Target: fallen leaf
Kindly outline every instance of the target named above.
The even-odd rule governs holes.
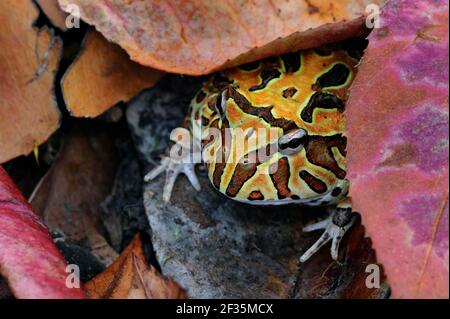
[[[130,60],[127,54],[119,46],[108,42],[100,33],[93,31],[89,31],[84,41],[84,48],[78,57],[67,71],[63,78],[61,83],[64,97],[67,107],[73,116],[78,117],[96,117],[115,105],[120,102],[126,102],[144,89],[153,86],[163,75],[163,73],[154,69],[146,68]]]
[[[109,194],[112,188],[117,164],[117,155],[114,149],[114,141],[112,130],[98,124],[78,123],[71,132],[57,158],[32,195],[30,201],[35,211],[42,216],[48,226],[51,230],[60,234],[66,242],[87,247],[106,267],[113,262],[117,255],[107,242],[104,235],[101,231],[102,225],[100,204]]]
[[[52,36],[48,29],[37,30],[32,26],[38,15],[38,10],[31,1],[23,1],[5,0],[0,2],[0,21],[2,21],[2,31],[0,35],[0,96],[1,103],[0,110],[0,164],[21,155],[29,154],[36,146],[47,140],[50,135],[59,127],[60,115],[53,95],[54,77],[59,61],[61,50],[61,44],[59,38]]]
[[[58,4],[58,0],[36,0],[37,3],[53,25],[64,31],[67,31],[66,23],[66,19],[68,15],[68,14],[61,10],[61,9]]]
[[[354,208],[362,213],[362,220],[373,243],[378,259],[384,266],[394,297],[401,298],[449,298],[448,205],[448,124],[449,55],[448,24],[448,1],[401,0],[388,2],[382,11],[380,28],[374,29],[369,38],[369,45],[352,88],[347,108],[348,128],[348,168]]]
[[[185,292],[171,279],[163,277],[157,271],[154,267],[147,265],[142,246],[141,238],[138,234],[135,238],[110,267],[104,272],[85,284],[85,288],[89,296],[94,299],[183,299],[187,297]]]
[[[374,251],[371,245],[371,240],[365,237],[365,230],[359,221],[351,229],[342,242],[340,250],[340,257],[341,263],[337,263],[331,259],[328,249],[323,249],[306,263],[301,265],[296,284],[294,298],[305,299],[381,299],[389,297],[389,288],[382,268],[377,262]],[[366,281],[369,274],[366,270],[368,266],[376,267],[379,275],[376,280],[377,287],[367,287]]]
[[[60,298],[85,298],[84,292],[79,288],[69,288],[66,284],[67,273],[66,268],[67,264],[54,244],[48,230],[41,220],[33,211],[4,170],[0,166],[0,273],[8,282],[10,288],[16,298],[41,298],[45,299]]]
[[[121,45],[134,60],[144,65],[170,72],[194,75],[207,74],[219,69],[257,60],[270,56],[318,46],[325,43],[339,41],[345,38],[360,36],[363,31],[365,9],[368,3],[381,4],[384,0],[339,0],[335,1],[319,0],[281,1],[262,0],[257,2],[233,0],[227,1],[161,1],[155,0],[133,1],[117,1],[59,0],[61,7],[66,11],[73,3],[79,7],[82,19],[88,23],[93,25],[109,39]]]

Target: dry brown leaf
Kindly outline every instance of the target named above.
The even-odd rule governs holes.
[[[102,229],[100,204],[109,194],[112,187],[117,164],[113,138],[110,130],[104,129],[97,123],[91,125],[84,123],[78,125],[73,129],[53,165],[41,181],[30,199],[32,206],[37,213],[42,216],[49,228],[63,235],[65,240],[69,242],[88,246],[92,254],[106,265],[111,264],[118,255],[109,245],[99,230]]]
[[[66,23],[67,14],[63,11],[61,9],[58,4],[58,0],[36,0],[36,1],[42,10],[54,26],[55,26],[64,31],[66,31],[67,30]]]
[[[110,267],[87,283],[84,286],[87,293],[92,299],[182,299],[187,298],[185,291],[178,286],[172,279],[163,277],[157,271],[154,267],[147,265],[142,246],[143,245],[139,234],[135,238]]]
[[[0,4],[0,20],[2,24],[2,32],[0,32],[0,132],[0,163],[3,163],[15,157],[30,153],[34,147],[47,140],[50,135],[59,127],[60,115],[53,94],[54,77],[61,53],[61,46],[59,38],[53,37],[47,29],[37,30],[32,26],[38,15],[38,11],[31,1],[2,0]]]
[[[96,117],[116,104],[122,101],[126,102],[144,89],[153,86],[163,75],[163,73],[154,69],[146,68],[130,60],[127,54],[118,46],[109,42],[100,34],[94,31],[89,31],[84,42],[84,49],[66,73],[62,81],[62,86],[64,98],[67,106],[72,115],[78,117]]]
[[[291,51],[313,47],[329,42],[360,35],[363,29],[363,16],[368,3],[381,4],[385,0],[317,0],[273,1],[269,0],[251,1],[234,0],[224,1],[173,0],[166,1],[152,0],[132,1],[120,0],[114,1],[58,0],[64,10],[68,10],[70,5],[79,5],[81,17],[88,23],[93,25],[109,39],[121,45],[130,55],[132,59],[144,65],[171,72],[194,75],[206,74],[219,69]]]

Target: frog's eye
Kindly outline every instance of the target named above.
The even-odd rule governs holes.
[[[278,142],[279,148],[282,153],[286,155],[290,155],[298,152],[306,145],[308,137],[307,132],[303,129],[296,129],[284,135],[280,138]]]

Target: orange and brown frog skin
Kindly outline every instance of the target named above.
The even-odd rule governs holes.
[[[337,261],[339,242],[355,220],[348,195],[349,184],[346,178],[346,146],[344,109],[349,87],[355,75],[358,58],[337,44],[326,48],[296,52],[258,62],[251,63],[215,74],[192,100],[189,113],[183,125],[192,142],[183,141],[178,137],[173,137],[175,153],[184,155],[176,157],[172,156],[164,158],[159,166],[147,174],[146,181],[150,181],[165,171],[166,181],[162,198],[168,203],[177,176],[183,172],[196,190],[200,191],[200,185],[195,174],[196,157],[205,163],[211,183],[216,189],[231,199],[255,205],[268,205],[297,204],[313,206],[336,205],[330,217],[318,223],[305,227],[303,231],[325,230],[317,242],[301,256],[300,261],[304,262],[325,244],[331,240],[331,257]],[[259,154],[266,154],[262,161]]]

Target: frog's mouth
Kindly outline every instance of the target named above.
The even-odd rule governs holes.
[[[335,205],[343,198],[347,196],[349,188],[349,184],[348,180],[341,180],[335,187],[324,193],[313,197],[296,199],[291,197],[289,197],[282,199],[272,199],[252,200],[234,197],[230,197],[225,194],[224,195],[229,198],[239,202],[252,205],[263,206],[272,206],[287,205],[291,204],[309,206],[320,206]],[[224,193],[218,191],[222,194]]]
[[[332,205],[336,204],[340,201],[334,197],[330,196],[331,192],[328,194],[323,194],[319,196],[313,198],[301,199],[294,199],[290,198],[271,200],[267,199],[263,200],[252,200],[227,197],[236,201],[247,204],[261,206],[272,206],[287,205],[291,204],[307,206],[321,206]]]

